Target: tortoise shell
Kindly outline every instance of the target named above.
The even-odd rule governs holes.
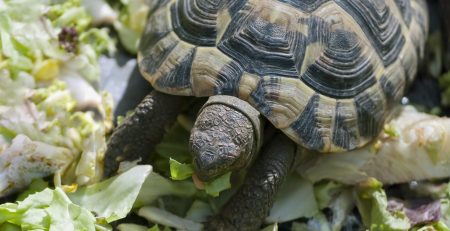
[[[362,146],[379,134],[385,121],[389,119],[393,106],[401,99],[407,85],[414,79],[419,58],[423,55],[428,23],[426,3],[422,0],[183,0],[160,0],[152,2],[149,19],[140,43],[138,60],[141,72],[156,90],[170,94],[202,97],[222,94],[235,96],[250,103],[276,127],[280,129],[293,140],[306,148],[323,152],[350,150]]]

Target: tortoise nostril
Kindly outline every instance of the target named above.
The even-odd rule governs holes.
[[[212,158],[207,154],[203,154],[205,155],[201,155],[196,158],[194,158],[194,168],[197,175],[200,180],[205,181],[209,181],[213,179],[217,174],[216,167],[217,167],[212,160]]]
[[[194,159],[195,166],[196,164],[197,169],[206,171],[207,170],[213,168],[214,164],[215,161],[213,160],[215,159],[214,154],[212,151],[208,150],[206,151],[202,150],[198,150],[198,151],[195,156],[196,156]]]
[[[235,162],[236,157],[232,157],[231,159],[229,155],[222,155],[223,153],[216,152],[210,148],[203,147],[203,149],[197,150],[193,153],[194,157],[193,162],[195,171],[200,180],[207,181],[212,180],[212,179],[229,171],[233,170],[233,164]]]

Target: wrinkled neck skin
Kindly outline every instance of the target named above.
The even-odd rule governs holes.
[[[259,150],[261,137],[261,121],[259,113],[246,102],[231,96],[212,96],[203,107],[198,116],[190,135],[190,147],[193,158],[193,162],[196,174],[199,179],[203,181],[209,181],[230,171],[236,171],[244,168],[250,165],[255,158]]]

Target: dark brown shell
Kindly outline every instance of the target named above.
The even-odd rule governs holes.
[[[302,146],[319,151],[334,151],[349,150],[364,145],[380,132],[393,107],[402,97],[406,87],[413,79],[416,72],[418,60],[422,56],[427,32],[428,19],[426,4],[422,0],[217,0],[161,0],[154,4],[143,36],[138,57],[141,71],[154,88],[163,92],[180,95],[209,96],[219,94],[233,95],[249,102],[277,127]]]

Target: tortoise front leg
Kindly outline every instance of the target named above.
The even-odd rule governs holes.
[[[178,96],[165,94],[154,90],[144,98],[140,104],[136,108],[133,114],[127,118],[121,125],[116,128],[108,143],[104,163],[105,165],[104,176],[108,177],[115,174],[121,161],[133,161],[139,158],[145,162],[158,143],[162,140],[163,136],[167,130],[175,121],[177,116],[187,104],[193,100],[193,97]]]
[[[261,225],[271,209],[275,196],[286,177],[293,164],[296,147],[295,143],[282,133],[277,133],[267,146],[265,147],[253,166],[249,170],[248,175],[243,185],[223,208],[219,214],[208,221],[205,226],[207,230],[257,230]]]

